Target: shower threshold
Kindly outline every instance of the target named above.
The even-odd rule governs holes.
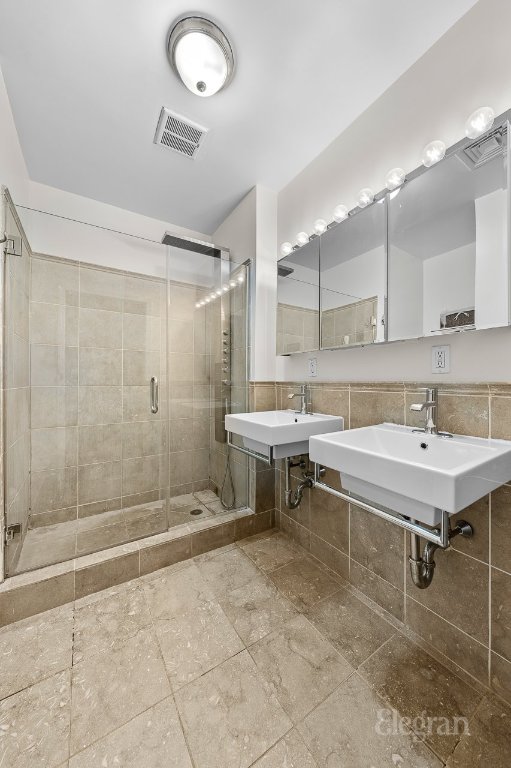
[[[227,511],[218,496],[211,489],[174,497],[169,499],[167,513],[164,501],[157,501],[121,509],[116,509],[89,516],[44,526],[32,527],[27,531],[14,574],[18,574],[96,552],[167,531],[185,523],[223,514]]]

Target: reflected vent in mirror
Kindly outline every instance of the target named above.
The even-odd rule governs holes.
[[[469,168],[477,168],[499,155],[504,151],[505,145],[506,129],[504,126],[500,126],[489,134],[484,135],[465,148],[460,154],[463,161]]]
[[[163,107],[161,111],[155,136],[154,143],[172,150],[180,154],[191,158],[195,158],[207,133],[207,129]]]
[[[293,273],[295,269],[281,265],[278,265],[278,276],[283,277],[287,277]]]

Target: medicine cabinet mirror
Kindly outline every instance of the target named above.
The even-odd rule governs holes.
[[[284,355],[299,352],[316,351],[319,346],[319,238],[316,237],[304,246],[278,261],[277,294],[277,354]]]

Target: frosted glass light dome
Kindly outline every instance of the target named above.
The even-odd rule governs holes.
[[[199,17],[187,17],[177,22],[172,29],[169,37],[168,52],[171,63],[175,71],[185,86],[193,93],[202,97],[212,96],[226,86],[232,77],[234,69],[234,58],[231,46],[221,29],[210,20]]]

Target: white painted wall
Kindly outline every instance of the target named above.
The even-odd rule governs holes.
[[[475,299],[475,242],[442,254],[423,260],[423,336],[429,335],[440,328],[440,317],[443,312],[469,308],[474,307]]]
[[[481,0],[345,131],[278,194],[278,243],[288,240],[294,243],[296,233],[304,229],[311,231],[314,220],[321,216],[331,221],[333,207],[342,202],[351,207],[360,188],[370,186],[377,190],[383,188],[386,171],[398,165],[409,171],[419,164],[422,147],[432,139],[439,138],[451,145],[463,137],[465,118],[478,106],[490,104],[497,114],[511,107],[511,79],[509,75],[508,37],[511,26],[511,4],[497,0]],[[415,380],[431,378],[431,346],[439,340],[435,337],[431,339],[355,349],[318,353],[318,380]],[[442,375],[440,380],[461,381],[511,380],[511,330],[505,329],[466,332],[441,338],[451,345],[451,373]],[[308,354],[277,359],[277,376],[279,380],[306,379]]]
[[[508,218],[506,209],[507,195],[500,189],[493,193],[477,199],[475,203],[476,227],[476,286],[475,291],[476,323],[478,328],[487,328],[506,324],[509,320],[509,294],[510,286],[509,263],[506,258],[507,226]]]
[[[27,170],[21,149],[2,73],[0,68],[0,129],[1,133],[0,148],[0,184],[8,187],[12,196],[24,201],[28,200],[29,179]]]

